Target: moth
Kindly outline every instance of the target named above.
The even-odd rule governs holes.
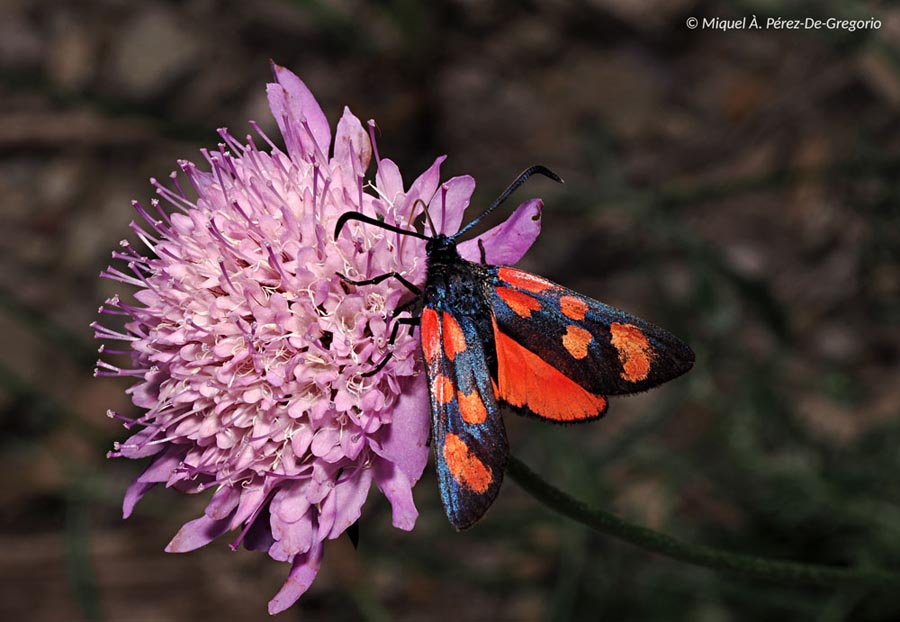
[[[509,267],[467,261],[457,252],[457,240],[491,213],[531,175],[540,174],[562,183],[557,175],[539,164],[524,171],[485,211],[451,236],[435,232],[430,236],[413,229],[404,229],[355,212],[342,214],[336,225],[335,239],[348,221],[356,220],[394,232],[426,240],[426,278],[422,289],[395,271],[362,281],[343,280],[359,287],[395,278],[415,295],[415,299],[397,310],[420,307],[419,315],[395,318],[389,344],[394,342],[401,327],[418,325],[430,397],[431,435],[442,502],[449,521],[458,530],[464,530],[480,520],[498,495],[508,458],[509,448],[500,408],[556,423],[577,423],[601,418],[608,409],[607,397],[644,391],[686,373],[693,365],[694,353],[683,341],[659,327],[531,273]],[[370,374],[382,368],[390,358],[390,351]]]

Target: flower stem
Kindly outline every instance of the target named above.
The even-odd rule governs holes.
[[[613,514],[590,507],[546,482],[514,456],[510,456],[507,472],[520,486],[545,505],[564,515],[597,531],[620,539],[642,548],[686,563],[734,573],[749,577],[791,584],[831,585],[849,583],[890,586],[900,585],[900,574],[873,568],[849,568],[775,560],[730,552],[708,546],[685,543],[663,533],[628,522]]]

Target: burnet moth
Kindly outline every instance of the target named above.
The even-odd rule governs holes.
[[[561,183],[559,176],[541,165],[526,169],[484,212],[451,236],[432,231],[430,236],[353,212],[343,214],[336,224],[335,239],[348,221],[355,220],[426,241],[427,273],[422,289],[395,272],[360,281],[343,280],[359,287],[394,278],[415,294],[418,316],[395,318],[390,343],[394,341],[401,326],[419,326],[431,406],[431,440],[435,455],[441,498],[449,521],[458,531],[470,527],[483,516],[498,494],[508,458],[509,449],[500,408],[558,423],[575,423],[601,418],[608,408],[607,396],[642,392],[689,371],[695,355],[685,343],[663,329],[531,273],[508,267],[467,261],[457,252],[457,240],[490,214],[531,175],[541,174]],[[390,351],[374,370],[380,369],[390,359]],[[415,306],[407,303],[398,312]]]

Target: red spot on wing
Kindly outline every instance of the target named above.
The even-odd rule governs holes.
[[[435,310],[430,308],[425,308],[422,313],[420,321],[420,331],[422,347],[425,360],[429,365],[433,364],[436,360],[440,352],[440,339],[439,322],[437,314]]]
[[[540,310],[540,303],[534,297],[519,291],[504,287],[497,287],[495,291],[500,298],[518,315],[523,318],[529,318],[532,311]]]
[[[451,380],[444,374],[438,373],[433,379],[431,385],[431,390],[436,400],[440,404],[447,404],[451,402],[455,394],[455,389]]]
[[[466,343],[464,335],[459,325],[453,316],[445,311],[442,316],[443,330],[443,342],[444,352],[452,362],[455,358],[456,354],[463,353],[466,349]]]
[[[538,416],[557,421],[575,421],[593,418],[605,411],[607,404],[606,397],[591,393],[536,355],[499,330],[494,321],[494,331],[498,364],[498,397],[515,407],[526,408]]]
[[[646,379],[650,371],[652,358],[654,354],[648,339],[640,329],[631,324],[614,323],[610,324],[611,342],[617,351],[623,370],[620,375],[625,381],[636,382]]]
[[[561,312],[567,317],[573,320],[579,321],[584,319],[588,308],[588,306],[586,302],[580,298],[573,296],[567,295],[561,297],[559,301]]]
[[[468,488],[479,494],[486,492],[493,481],[492,471],[477,456],[472,453],[464,440],[456,434],[448,433],[445,438],[442,453],[443,457],[452,476],[461,486]]]
[[[487,419],[487,410],[477,390],[467,395],[457,391],[457,400],[462,418],[467,424],[481,424]]]
[[[593,339],[592,335],[589,331],[574,325],[568,325],[567,332],[563,335],[562,340],[564,346],[569,353],[576,359],[582,359],[586,357],[588,353],[588,348]]]
[[[555,288],[554,284],[538,276],[511,268],[503,267],[498,268],[498,276],[508,284],[520,289],[535,293],[540,293],[548,289]]]

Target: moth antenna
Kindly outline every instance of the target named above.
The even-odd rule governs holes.
[[[413,205],[413,208],[411,214],[415,214],[416,205],[421,204],[422,206],[422,210],[425,217],[426,221],[433,236],[437,236],[437,232],[432,219],[429,212],[428,207],[422,199],[416,199]]]
[[[563,179],[549,169],[541,165],[534,165],[524,171],[502,192],[500,196],[491,203],[487,209],[452,236],[451,239],[459,237],[483,220],[488,215],[500,205],[520,186],[531,176],[537,174],[543,175],[559,183],[565,183]]]
[[[346,223],[352,220],[356,220],[361,222],[403,235],[414,237],[428,241],[430,238],[413,230],[404,229],[356,212],[348,212],[341,215],[337,221],[333,238],[337,239]]]

